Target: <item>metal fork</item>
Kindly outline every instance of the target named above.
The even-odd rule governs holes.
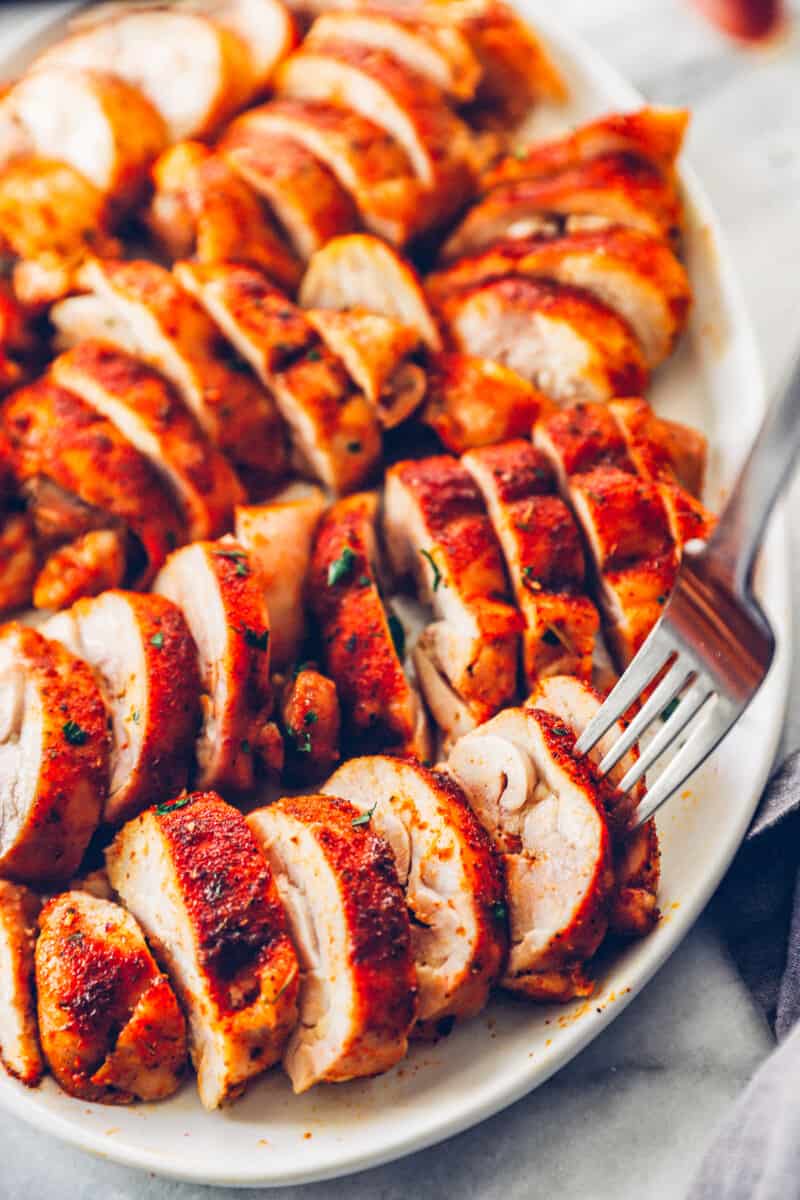
[[[607,774],[660,716],[666,719],[617,786],[627,793],[694,721],[687,740],[654,782],[633,815],[632,828],[642,824],[683,785],[733,727],[758,691],[771,665],[776,645],[773,631],[752,591],[753,570],[768,518],[791,473],[800,445],[800,358],[790,374],[789,383],[769,410],[709,542],[693,541],[685,546],[676,585],[656,626],[575,745],[578,752],[586,755],[658,676],[662,676],[633,719],[599,763],[600,773]]]

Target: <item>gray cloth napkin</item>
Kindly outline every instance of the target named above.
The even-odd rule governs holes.
[[[757,1073],[718,1131],[691,1189],[688,1200],[796,1200],[800,1195],[800,750],[791,756],[770,782],[744,844],[715,899],[714,910],[726,934],[730,949],[755,999],[775,1031],[779,1046]]]

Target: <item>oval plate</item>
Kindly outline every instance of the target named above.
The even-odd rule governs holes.
[[[649,937],[605,963],[592,1001],[558,1009],[534,1007],[510,998],[497,999],[484,1014],[436,1045],[417,1045],[401,1065],[380,1079],[319,1088],[295,1098],[284,1075],[275,1070],[229,1110],[212,1114],[202,1111],[191,1081],[168,1103],[111,1109],[70,1099],[49,1080],[32,1092],[0,1073],[0,1103],[39,1129],[114,1161],[178,1179],[233,1186],[273,1186],[312,1181],[363,1170],[431,1145],[485,1119],[545,1081],[590,1042],[624,1009],[677,947],[709,899],[744,835],[770,768],[780,734],[789,678],[789,590],[783,522],[775,520],[761,564],[761,590],[778,637],[777,661],[761,693],[724,745],[659,820],[663,848],[662,921]],[[711,439],[708,501],[718,505],[757,426],[764,403],[762,379],[752,333],[709,205],[690,172],[682,173],[689,217],[688,258],[697,300],[690,337],[654,384],[652,399],[660,412],[703,426]],[[574,99],[567,110],[536,116],[530,132],[547,133],[606,110],[635,107],[642,99],[585,44],[560,29],[533,0],[519,0],[518,9],[545,37],[570,84]],[[0,57],[16,70],[32,49],[60,33],[60,20],[68,4],[38,10],[0,43]]]

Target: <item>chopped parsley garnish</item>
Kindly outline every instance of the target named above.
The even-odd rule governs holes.
[[[346,579],[352,570],[356,559],[356,554],[349,546],[345,546],[342,551],[339,557],[330,564],[327,577],[327,583],[329,587],[334,586]]]
[[[307,670],[312,670],[316,668],[316,665],[313,661],[308,660],[297,663],[293,670],[293,678],[296,680],[300,673]]]
[[[150,644],[156,648],[159,649],[163,648],[164,642],[164,636],[162,632],[158,632],[150,638]]]
[[[313,710],[308,710],[304,716],[304,726],[311,726],[317,723],[318,719],[318,714]]]
[[[250,627],[245,625],[242,630],[245,641],[247,645],[257,650],[266,652],[269,640],[269,631],[265,630],[260,632]]]
[[[368,575],[362,574],[359,578],[358,582],[360,587],[366,587],[371,585],[371,581]]]
[[[433,592],[436,592],[442,581],[442,574],[431,553],[425,549],[421,549],[420,553],[429,563],[433,572],[432,587]]]
[[[242,752],[245,754],[251,754],[251,745],[248,739],[243,739],[240,744]]]
[[[661,607],[665,604],[667,600],[667,596],[664,594],[662,594],[657,597],[657,602]]]
[[[155,810],[158,815],[165,815],[183,808],[189,805],[192,799],[190,795],[186,794],[174,800],[162,803],[156,806]]]
[[[130,718],[133,723],[139,723],[140,719],[140,714],[139,709],[132,709],[130,714]]]
[[[219,549],[214,552],[218,557],[232,561],[236,564],[236,574],[245,577],[249,575],[248,555],[244,551]]]
[[[292,726],[287,726],[287,733],[294,743],[295,749],[298,753],[310,753],[312,749],[312,738],[310,730],[306,729],[302,730],[298,730]]]
[[[661,713],[661,721],[666,722],[673,715],[677,708],[680,701],[678,697],[674,697],[668,704]]]
[[[552,732],[559,736],[566,736],[570,734],[571,730],[567,726],[559,724],[552,726]]]
[[[220,900],[224,893],[227,885],[226,881],[222,876],[211,879],[205,889],[205,896],[208,901],[212,903]]]
[[[523,160],[527,157],[529,152],[527,147],[517,147],[512,151],[513,157],[519,160]]]
[[[396,615],[392,613],[388,615],[387,622],[394,646],[398,656],[402,661],[405,651],[405,632],[402,624]]]
[[[507,914],[507,905],[502,901],[496,901],[491,907],[493,917],[498,921],[505,921]]]
[[[368,825],[377,806],[377,801],[371,808],[353,819],[351,823],[354,828],[362,827]]]
[[[321,349],[314,347],[308,350],[305,356],[307,360],[313,362],[320,361],[322,357]]]
[[[81,746],[85,744],[89,736],[87,732],[83,729],[74,721],[70,719],[62,727],[62,731],[67,741],[72,745],[77,746]]]
[[[347,443],[347,448],[348,452],[356,454],[361,452],[362,448],[362,444],[359,440],[354,440]]]

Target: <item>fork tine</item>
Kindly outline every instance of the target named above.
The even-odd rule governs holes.
[[[701,722],[681,750],[660,775],[653,786],[644,797],[633,816],[632,828],[637,828],[651,817],[661,806],[700,766],[724,737],[736,719],[737,714],[733,706],[724,703],[721,697],[717,696],[711,710]]]
[[[623,792],[629,791],[675,740],[705,703],[714,690],[707,677],[700,674],[683,698],[675,711],[642,752],[638,760],[625,775],[619,785],[619,790]]]
[[[577,741],[575,749],[580,754],[587,754],[625,712],[662,668],[674,652],[674,648],[658,624],[651,632],[632,662],[620,678],[601,707],[588,724]]]
[[[669,671],[602,760],[599,766],[600,773],[606,775],[639,739],[653,721],[683,688],[692,673],[692,667],[678,657]]]

